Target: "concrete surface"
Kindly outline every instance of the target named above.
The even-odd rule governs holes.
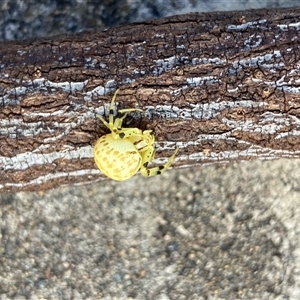
[[[1,299],[219,299],[299,299],[299,260],[300,180],[299,161],[250,162],[222,167],[211,167],[169,171],[163,175],[151,178],[136,177],[122,183],[109,181],[87,186],[57,189],[43,193],[20,193],[1,197],[1,248],[0,281]]]

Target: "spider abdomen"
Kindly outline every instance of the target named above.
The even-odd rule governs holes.
[[[94,146],[94,154],[95,162],[98,168],[107,176],[115,180],[122,181],[128,179],[132,177],[137,173],[141,166],[142,159],[140,154],[137,149],[132,142],[126,139],[113,139],[112,134],[108,134],[103,136],[97,140]]]

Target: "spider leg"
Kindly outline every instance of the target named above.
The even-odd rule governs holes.
[[[118,113],[125,114],[122,117],[118,118],[115,119],[114,125],[114,129],[116,129],[121,130],[123,122],[123,121],[126,117],[128,114],[128,113],[136,111],[143,112],[143,110],[134,108],[130,108],[128,109],[124,109],[118,110]]]
[[[110,127],[109,123],[106,122],[106,121],[102,116],[98,115],[97,116],[103,123],[106,127],[110,129]]]
[[[153,159],[154,153],[154,147],[152,147],[150,148],[142,154],[142,158],[143,164],[141,167],[140,171],[143,176],[148,177],[149,177],[161,174],[165,172],[171,165],[174,161],[179,148],[176,148],[175,152],[173,154],[168,160],[165,164],[160,166],[151,168],[147,168],[148,163]]]
[[[111,101],[109,112],[109,125],[112,126],[108,128],[112,128],[114,123],[114,113],[115,101],[117,94],[119,91],[119,89],[117,89],[114,94]]]
[[[106,123],[104,123],[102,118],[100,118],[105,125],[113,131],[115,132],[116,128],[117,130],[121,130],[123,121],[130,112],[137,111],[142,112],[142,110],[140,109],[132,108],[126,109],[122,109],[117,111],[118,113],[125,114],[120,118],[115,118],[115,121],[114,118],[114,112],[115,102],[117,94],[119,91],[119,89],[117,89],[114,94],[111,101],[109,112],[109,126],[106,125]]]
[[[109,110],[109,122],[106,121],[101,115],[97,115],[97,116],[108,129],[112,130],[114,123],[114,104],[116,97],[117,94],[119,90],[118,88],[115,92],[113,97],[112,98]]]

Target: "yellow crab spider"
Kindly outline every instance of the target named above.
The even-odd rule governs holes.
[[[135,111],[142,112],[142,109],[131,108],[118,110],[118,113],[125,114],[119,118],[114,118],[114,109],[116,96],[119,90],[116,91],[111,101],[109,113],[109,122],[106,122],[100,115],[96,115],[111,132],[103,136],[96,141],[93,151],[94,153],[94,159],[97,166],[107,177],[118,181],[122,181],[131,178],[140,170],[142,175],[148,177],[160,174],[167,170],[173,162],[178,151],[178,148],[165,164],[157,167],[147,168],[148,163],[154,159],[155,150],[154,145],[155,139],[152,133],[152,130],[143,130],[136,128],[122,128],[123,121],[129,112],[133,112]]]

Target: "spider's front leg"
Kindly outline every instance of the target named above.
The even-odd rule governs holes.
[[[119,89],[117,89],[114,94],[111,101],[109,111],[109,122],[106,121],[102,116],[98,115],[97,116],[102,122],[106,127],[112,131],[114,127],[114,108],[115,104],[114,104],[117,94],[119,91]]]
[[[126,117],[128,114],[128,113],[136,111],[141,112],[143,112],[143,110],[134,108],[130,108],[128,109],[124,109],[118,110],[118,113],[125,114],[120,118],[116,118],[113,126],[113,129],[121,130],[122,128],[123,121]]]
[[[153,160],[154,152],[154,147],[149,147],[142,155],[142,165],[140,171],[143,176],[148,177],[149,177],[161,174],[165,172],[171,165],[174,161],[176,155],[179,149],[177,147],[174,153],[168,160],[165,164],[160,166],[151,168],[147,168],[148,163]]]
[[[141,112],[143,112],[143,110],[135,108],[122,109],[118,110],[117,109],[117,113],[124,114],[121,118],[115,118],[115,121],[114,118],[114,113],[115,101],[117,94],[119,91],[119,89],[117,89],[113,97],[110,105],[109,116],[109,125],[112,130],[116,130],[114,129],[121,130],[122,128],[123,120],[125,119],[128,114],[128,113],[136,111]]]
[[[109,128],[112,132],[121,131],[122,129],[122,125],[123,121],[130,112],[138,111],[139,112],[143,112],[143,110],[134,108],[125,109],[117,110],[117,113],[124,114],[121,118],[115,118],[114,120],[114,115],[115,101],[117,94],[119,91],[119,89],[117,89],[114,94],[111,101],[109,111],[109,122],[106,121],[102,116],[98,115],[97,116],[107,128]]]
[[[117,94],[119,91],[119,89],[117,89],[114,94],[111,101],[110,105],[109,114],[109,125],[110,127],[108,128],[112,128],[114,124],[114,113],[115,101]]]

